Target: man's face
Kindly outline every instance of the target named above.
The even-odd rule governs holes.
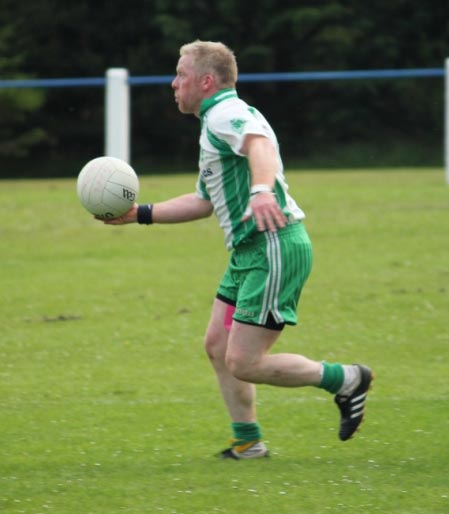
[[[204,93],[202,89],[202,78],[197,76],[195,71],[192,57],[188,55],[180,56],[176,70],[177,74],[172,83],[172,87],[175,93],[175,100],[180,111],[185,114],[195,114],[199,116],[201,102],[204,97]]]

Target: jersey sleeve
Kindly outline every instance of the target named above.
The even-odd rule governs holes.
[[[269,136],[269,132],[268,128],[264,126],[264,121],[257,116],[257,111],[247,107],[245,108],[229,110],[224,117],[222,112],[221,116],[217,117],[211,121],[210,127],[212,128],[214,134],[218,139],[223,140],[227,143],[235,154],[239,155],[243,155],[240,151],[243,145],[245,137],[249,134]]]
[[[210,201],[211,200],[210,196],[207,191],[206,186],[200,175],[199,176],[196,185],[196,195],[201,199]]]

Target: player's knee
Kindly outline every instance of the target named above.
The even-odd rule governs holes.
[[[226,351],[226,341],[223,337],[222,334],[217,331],[209,329],[206,334],[204,342],[204,347],[207,355],[211,361],[224,360],[224,356]]]
[[[250,382],[254,381],[254,368],[244,359],[239,355],[234,353],[228,352],[225,359],[225,363],[228,370],[234,377],[240,380]]]

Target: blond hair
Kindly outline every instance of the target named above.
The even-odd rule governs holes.
[[[180,56],[189,55],[193,57],[195,69],[199,75],[203,75],[209,73],[215,76],[217,84],[220,88],[234,88],[237,81],[238,70],[235,55],[227,46],[220,42],[216,42],[196,40],[194,42],[183,45],[180,49]]]

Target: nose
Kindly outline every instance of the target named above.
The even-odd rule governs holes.
[[[172,80],[171,85],[171,87],[174,89],[178,88],[177,87],[177,77],[176,77]]]

